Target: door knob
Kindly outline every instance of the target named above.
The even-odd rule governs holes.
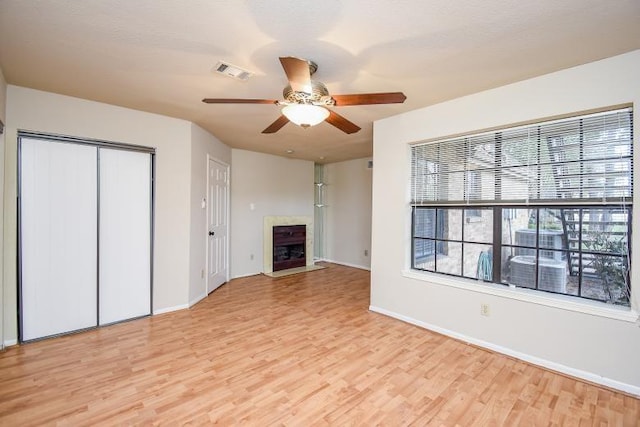
[[[209,231],[209,236],[214,236],[215,234],[215,232],[213,231]]]

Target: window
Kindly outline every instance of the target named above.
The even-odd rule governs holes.
[[[475,170],[469,170],[466,174],[465,191],[468,196],[469,200],[479,200],[481,197],[481,180],[479,171]],[[481,210],[477,209],[467,209],[465,213],[465,217],[467,222],[479,220],[476,218],[481,218]]]
[[[413,232],[413,267],[423,270],[473,278],[491,279],[484,269],[479,277],[477,262],[481,252],[491,251],[491,226],[493,213],[491,209],[430,208],[423,207],[414,209]],[[469,222],[470,215],[481,220],[476,222]],[[429,222],[421,220],[425,217],[429,217]],[[422,248],[431,248],[423,252]],[[491,225],[485,228],[487,222]]]
[[[628,306],[630,297],[630,245],[632,196],[632,110],[628,108],[505,129],[498,131],[415,145],[411,147],[412,239],[412,269],[421,270],[603,301]]]

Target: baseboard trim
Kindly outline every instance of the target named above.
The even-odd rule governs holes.
[[[371,268],[369,267],[355,264],[339,261],[328,259],[318,259],[320,260],[316,260],[316,262],[325,262],[332,263],[345,266],[356,268],[368,271],[371,271]]]
[[[17,339],[7,339],[6,341],[5,339],[3,343],[4,347],[8,347],[17,345],[18,343]]]
[[[231,280],[236,279],[248,277],[259,275],[264,273],[260,272],[256,272],[258,273],[250,273],[238,275],[232,277]]]
[[[407,323],[427,329],[441,334],[456,339],[527,362],[559,373],[630,394],[635,396],[640,397],[640,387],[630,384],[600,376],[590,372],[577,369],[541,358],[523,353],[482,340],[474,338],[434,325],[375,306],[371,305],[368,310],[381,314],[403,321]]]
[[[155,315],[162,314],[189,308],[189,304],[183,304],[175,306],[158,309],[157,309],[153,311],[153,315]]]
[[[188,306],[191,307],[198,303],[199,302],[203,299],[206,298],[207,294],[205,293],[202,294],[197,296],[197,297],[190,301],[189,302]]]

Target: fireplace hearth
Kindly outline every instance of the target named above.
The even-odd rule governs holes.
[[[282,226],[273,226],[273,272],[298,267],[304,267],[306,264],[306,225],[286,225]]]

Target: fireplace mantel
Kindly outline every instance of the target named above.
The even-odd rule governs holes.
[[[273,273],[273,237],[272,230],[274,226],[299,225],[305,224],[306,228],[306,266],[313,266],[314,262],[313,251],[313,219],[309,216],[264,216],[264,223],[263,254],[263,273]]]

